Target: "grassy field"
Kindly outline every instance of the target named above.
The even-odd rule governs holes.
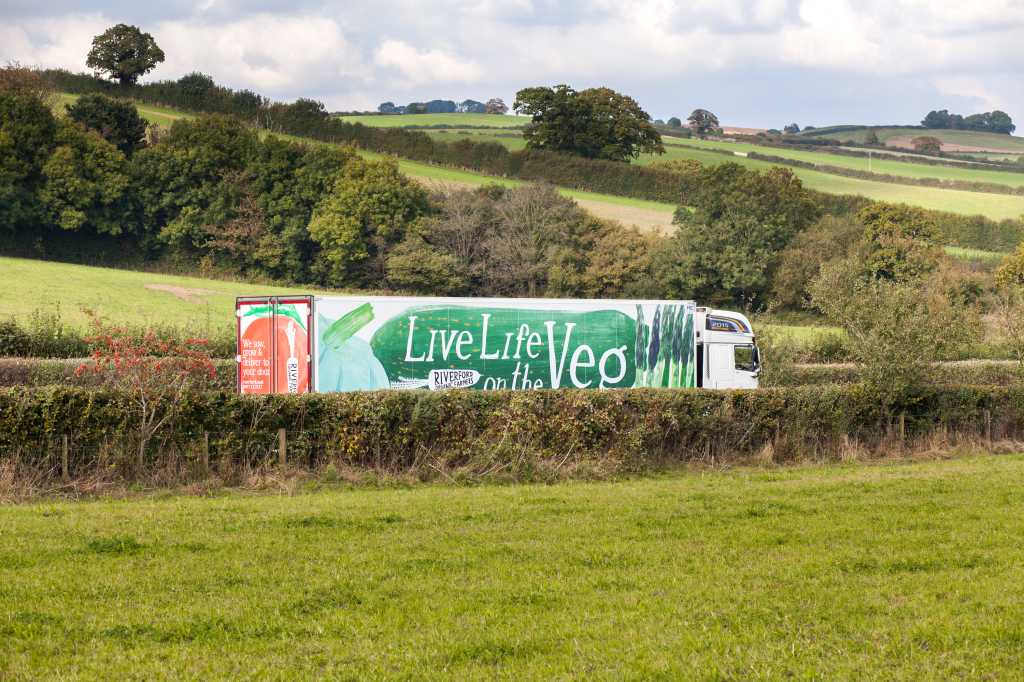
[[[995,149],[1024,154],[1024,137],[974,131],[954,130],[928,130],[906,127],[873,128],[880,141],[887,142],[895,138],[911,138],[925,135],[936,137],[946,143]],[[830,133],[827,129],[802,133],[809,136],[852,141],[863,143],[869,129],[865,128]]]
[[[500,128],[513,128],[525,125],[529,118],[510,115],[476,114],[468,113],[450,113],[446,114],[386,115],[355,115],[339,117],[344,121],[379,127],[418,127],[444,125],[455,127],[464,126],[482,126]]]
[[[906,203],[932,209],[941,210],[970,215],[979,214],[995,219],[1018,218],[1024,215],[1024,197],[905,185],[864,180],[829,174],[821,171],[793,168],[793,173],[801,179],[806,187],[831,194],[854,194],[877,200]],[[659,157],[644,154],[639,163],[650,163],[656,160],[691,159],[707,164],[717,164],[732,161],[750,168],[762,170],[772,167],[772,163],[739,156],[726,156],[705,150],[669,145],[666,154]]]
[[[832,194],[855,194],[878,200],[909,204],[970,215],[979,214],[995,219],[1016,218],[1024,215],[1024,197],[904,185],[845,177],[815,170],[791,168],[808,188]],[[666,138],[666,153],[659,156],[643,154],[636,163],[645,164],[674,159],[692,159],[709,166],[731,161],[752,169],[765,170],[778,164],[740,156],[726,156],[711,150],[718,148],[741,153],[752,151],[809,160],[815,162],[853,167],[863,160],[854,158],[762,147],[745,143],[703,142],[696,140],[670,140]],[[995,171],[976,171],[889,161],[886,169],[874,166],[880,162],[876,160],[871,165],[878,172],[894,172],[897,167],[906,166],[902,173],[914,177],[941,177],[991,182],[998,180],[1009,185],[1024,184],[1024,175]],[[520,138],[491,134],[484,131],[452,130],[429,132],[434,138],[442,140],[468,139],[497,142],[511,149],[521,149],[524,143]],[[932,169],[940,169],[930,175]]]
[[[1004,252],[1000,252],[977,249],[952,246],[945,246],[944,251],[949,255],[962,260],[989,262],[998,262],[1004,259],[1008,254]]]
[[[874,158],[870,159],[870,172],[914,178],[935,178],[945,180],[990,183],[1016,187],[1024,186],[1024,173],[914,163],[910,156],[907,161],[897,161]],[[748,143],[735,143],[697,140],[688,140],[668,143],[677,146],[684,145],[713,149],[723,149],[728,151],[751,152],[777,156],[822,165],[828,165],[862,171],[869,171],[869,159],[828,153],[824,150],[819,152],[761,146]]]
[[[665,203],[558,187],[559,194],[576,200],[580,206],[598,217],[619,221],[627,226],[634,225],[644,230],[652,230],[669,233],[673,228],[671,222],[676,206]],[[442,188],[478,187],[487,184],[500,184],[507,187],[523,186],[522,181],[402,159],[399,159],[399,168],[405,174],[431,187]],[[365,158],[382,158],[383,155],[365,151],[359,151]]]
[[[905,203],[966,214],[981,214],[995,219],[1016,218],[1024,214],[1024,197],[989,194],[900,185],[848,178],[811,170],[793,169],[807,187],[824,192],[842,194],[859,194],[873,199]],[[563,189],[563,194],[577,198],[583,207],[599,216],[663,232],[671,230],[671,215],[675,207],[667,204],[607,195]],[[402,171],[427,182],[475,186],[491,182],[514,185],[515,181],[470,172],[444,168],[422,163],[402,161]],[[763,169],[771,167],[771,163],[740,157],[728,157],[708,151],[684,147],[669,140],[668,154],[658,157],[643,155],[639,163],[650,163],[657,159],[689,158],[710,164],[731,160],[752,168]],[[435,138],[452,140],[467,136],[477,140],[493,140],[512,148],[522,148],[522,139],[500,135],[488,135],[485,131],[451,130],[446,132],[432,131]],[[150,121],[162,125],[169,125],[174,120],[190,115],[175,110],[147,105],[137,105],[141,114]],[[416,116],[458,117],[509,118],[481,114],[440,114]],[[402,116],[368,116],[362,118],[387,120],[406,118]],[[74,101],[75,95],[61,94],[64,102]],[[478,125],[464,119],[459,125]]]
[[[84,308],[95,310],[114,322],[138,324],[170,324],[202,330],[222,327],[231,323],[235,296],[287,293],[317,293],[306,288],[293,288],[85,266],[45,261],[0,257],[0,272],[5,294],[0,300],[0,318],[11,316],[23,318],[38,309],[51,313],[58,305],[62,320],[73,325],[82,325],[88,321]]]
[[[1024,457],[1017,455],[914,463],[713,471],[613,483],[461,488],[427,486],[400,490],[327,491],[269,496],[167,497],[0,507],[0,678],[15,680],[88,678],[597,679],[821,679],[894,680],[1010,679],[1024,669],[1024,570],[1018,545],[1024,530]]]
[[[168,128],[176,120],[194,118],[193,115],[178,110],[136,102],[133,102],[141,117],[150,123]],[[63,114],[65,110],[65,105],[74,103],[78,99],[78,95],[58,92],[56,109],[58,113]]]

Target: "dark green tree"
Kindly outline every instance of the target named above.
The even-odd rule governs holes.
[[[43,181],[43,166],[55,146],[56,122],[51,110],[37,97],[31,94],[14,94],[0,91],[0,230],[12,231],[21,228],[33,229],[45,222],[44,210],[38,198],[38,190]]]
[[[691,129],[698,137],[703,138],[720,130],[720,124],[716,115],[705,109],[695,109],[688,118],[689,125]]]
[[[677,117],[673,116],[668,119],[667,122],[668,126],[675,128],[680,128],[682,124],[681,120]]]
[[[856,216],[865,225],[863,251],[860,257],[866,277],[873,280],[884,280],[904,283],[918,280],[938,268],[942,254],[940,245],[942,240],[941,233],[932,215],[923,209],[902,204],[875,202],[860,210]]]
[[[783,132],[790,134],[795,134],[800,132],[800,126],[796,123],[791,123],[783,128]]]
[[[319,245],[328,283],[335,285],[369,287],[381,287],[385,277],[385,258],[391,248],[404,240],[409,227],[430,210],[427,194],[419,184],[399,173],[395,160],[367,161],[356,159],[346,165],[338,176],[334,186],[317,206],[308,227],[310,237]]]
[[[125,24],[117,24],[94,38],[85,64],[97,72],[106,73],[111,80],[117,80],[123,86],[134,85],[141,76],[150,71],[165,60],[165,56],[150,33],[142,33],[138,27]]]
[[[745,169],[734,162],[702,168],[695,184],[697,189],[689,201],[692,209],[684,207],[677,210],[673,221],[678,229],[656,256],[655,277],[668,297],[693,298],[712,303],[755,304],[763,303],[781,252],[795,235],[807,228],[818,217],[819,209],[796,176],[788,169],[777,167],[762,173]]]
[[[664,152],[660,136],[650,121],[650,116],[631,98],[607,88],[595,88],[577,92],[566,84],[553,87],[536,87],[519,90],[513,107],[518,113],[531,116],[532,120],[525,128],[523,134],[529,148],[569,153],[589,158],[623,161],[636,158],[643,152],[660,154]]]
[[[99,94],[87,94],[81,96],[74,104],[66,106],[68,116],[73,120],[96,132],[126,155],[130,157],[136,150],[146,145],[147,122],[140,117],[133,103],[115,99]]]
[[[64,230],[75,231],[89,228],[100,234],[118,235],[131,231],[130,179],[125,155],[95,132],[86,130],[68,119],[62,119],[59,123],[56,138],[57,145],[43,166],[44,180],[39,192],[40,199],[50,215],[52,222]]]

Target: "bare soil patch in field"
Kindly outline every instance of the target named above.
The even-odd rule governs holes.
[[[942,151],[948,152],[967,153],[1003,153],[1014,154],[1015,150],[1002,148],[968,145],[947,142],[943,142],[941,146]],[[912,140],[915,138],[908,136],[891,137],[885,142],[886,146],[908,149],[913,149]]]
[[[217,292],[211,290],[198,288],[192,288],[163,284],[146,284],[145,288],[149,290],[158,291],[168,293],[181,300],[191,303],[203,303],[203,297],[216,294]]]

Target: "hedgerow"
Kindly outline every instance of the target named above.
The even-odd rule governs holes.
[[[1024,427],[1024,387],[930,387],[888,411],[858,385],[738,391],[663,390],[495,392],[384,392],[304,395],[242,396],[225,392],[195,393],[182,404],[172,429],[156,437],[145,466],[166,468],[171,459],[183,470],[195,470],[204,442],[212,469],[267,465],[276,460],[277,429],[286,429],[289,462],[300,467],[337,466],[430,478],[443,475],[516,480],[570,476],[619,475],[690,462],[728,462],[770,449],[775,459],[833,457],[853,439],[868,450],[890,448],[895,437],[914,439],[940,431],[946,437],[1018,438]],[[59,444],[68,436],[69,476],[89,476],[98,466],[119,468],[126,477],[140,474],[130,464],[133,433],[130,396],[113,392],[63,387],[0,390],[0,463],[50,476],[59,470]]]

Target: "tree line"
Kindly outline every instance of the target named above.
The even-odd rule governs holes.
[[[964,130],[996,133],[1009,135],[1015,131],[1016,127],[1011,118],[1007,113],[997,110],[965,116],[958,114],[951,114],[947,109],[930,111],[924,118],[921,123],[925,128],[934,129]]]
[[[390,101],[381,103],[377,109],[378,113],[391,115],[437,113],[471,113],[504,114],[508,113],[508,108],[502,99],[496,97],[484,102],[468,99],[462,101],[458,103],[452,100],[443,100],[437,99],[424,102],[412,102],[406,105],[396,105]]]

